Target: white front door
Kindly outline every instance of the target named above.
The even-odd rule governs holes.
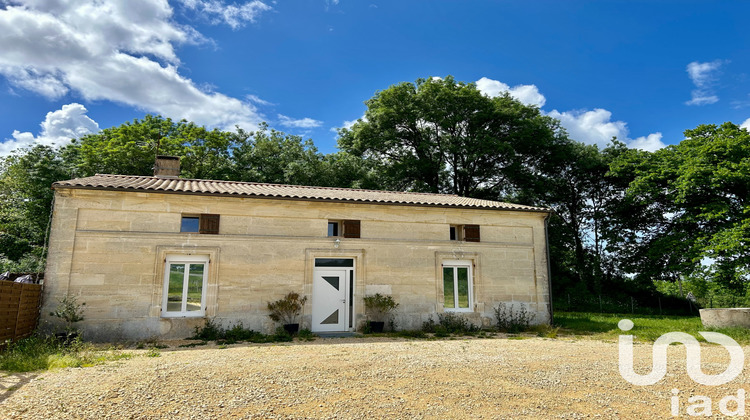
[[[327,267],[315,267],[313,277],[312,310],[312,331],[317,332],[349,331],[351,326],[352,307],[351,302],[351,289],[353,285],[353,268]]]

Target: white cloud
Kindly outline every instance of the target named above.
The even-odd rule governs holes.
[[[341,129],[351,129],[355,123],[356,123],[360,120],[364,121],[368,121],[365,115],[363,115],[357,119],[343,121],[341,125],[338,127],[332,127],[331,126],[330,131],[336,133]]]
[[[183,5],[187,8],[202,13],[213,24],[225,23],[234,29],[244,26],[246,22],[254,23],[259,15],[265,11],[271,10],[271,7],[261,1],[257,0],[252,1],[239,5],[234,4],[228,5],[221,1],[215,0],[180,0]]]
[[[625,122],[621,121],[612,121],[612,113],[604,109],[596,109],[589,111],[583,110],[565,111],[561,112],[554,110],[545,114],[559,120],[561,124],[567,131],[572,139],[588,144],[594,144],[604,147],[615,137],[620,141],[626,143],[629,147],[652,151],[666,146],[662,141],[662,134],[658,132],[633,139],[629,138],[629,131]],[[546,102],[545,96],[540,93],[536,85],[520,85],[512,87],[500,81],[483,77],[476,82],[477,89],[487,96],[494,97],[507,93],[514,98],[525,104],[543,107]]]
[[[37,70],[32,68],[12,67],[0,68],[0,74],[5,74],[11,84],[39,94],[51,100],[58,99],[68,93],[69,89],[57,78],[48,74],[40,74]]]
[[[360,120],[349,120],[343,122],[341,127],[339,128],[351,129],[355,123],[356,123]]]
[[[507,92],[512,97],[527,105],[533,105],[541,108],[546,103],[546,99],[539,91],[536,85],[518,85],[512,88],[508,85],[502,82],[484,77],[483,77],[476,82],[477,88],[484,94],[491,97],[495,97]]]
[[[177,45],[204,42],[204,38],[193,28],[175,23],[172,9],[166,0],[84,0],[72,1],[20,0],[0,10],[0,72],[14,86],[35,92],[52,99],[58,99],[71,92],[87,100],[104,100],[113,101],[176,119],[186,119],[204,125],[226,129],[239,125],[249,129],[253,128],[264,118],[250,100],[241,100],[201,87],[178,72],[180,62],[175,49]],[[250,11],[263,9],[256,4],[255,9],[226,15],[232,22],[251,21],[256,17]],[[196,6],[207,2],[197,1]]]
[[[259,105],[268,106],[274,105],[274,104],[268,101],[262,99],[256,95],[251,94],[247,94],[249,95],[246,95],[246,99],[251,102]]]
[[[627,145],[631,148],[644,150],[648,151],[653,152],[666,146],[662,141],[663,133],[657,132],[644,137],[639,137],[628,142]]]
[[[749,118],[743,122],[740,126],[741,128],[745,128],[746,130],[750,131],[750,118]]]
[[[322,121],[315,120],[310,118],[294,119],[284,115],[278,114],[279,124],[285,127],[300,128],[316,128],[322,125]]]
[[[659,132],[633,139],[629,138],[629,131],[625,122],[621,121],[611,121],[612,113],[604,109],[595,109],[591,111],[568,111],[560,112],[555,109],[546,115],[558,119],[569,134],[572,139],[588,144],[594,144],[604,147],[615,137],[632,148],[637,148],[650,151],[656,150],[666,146],[661,140],[663,135]]]
[[[0,156],[8,155],[12,150],[36,144],[51,145],[55,145],[60,146],[65,144],[74,138],[79,138],[87,134],[99,132],[99,125],[87,115],[87,110],[83,105],[76,103],[72,103],[67,105],[63,105],[61,109],[47,113],[45,120],[40,124],[41,128],[40,134],[36,136],[29,132],[24,132],[14,131],[12,135],[14,137],[0,144]]]
[[[703,105],[712,104],[718,102],[719,98],[714,92],[713,86],[716,80],[716,75],[724,61],[722,60],[715,60],[711,62],[692,62],[687,65],[686,70],[696,89],[691,91],[691,100],[686,102],[687,105]]]

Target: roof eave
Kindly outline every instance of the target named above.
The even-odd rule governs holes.
[[[122,187],[111,187],[76,185],[61,185],[55,182],[51,189],[76,189],[106,191],[133,192],[163,194],[173,194],[230,197],[237,198],[250,198],[301,201],[325,202],[338,203],[357,203],[383,205],[394,205],[416,207],[427,207],[450,208],[483,210],[527,212],[534,213],[553,213],[552,209],[517,207],[510,207],[506,208],[500,207],[459,205],[424,203],[411,203],[387,201],[382,201],[351,199],[304,197],[289,197],[268,195],[252,194],[240,194],[209,192],[200,192],[165,190],[157,190]]]

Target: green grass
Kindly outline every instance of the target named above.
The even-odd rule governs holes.
[[[742,328],[732,328],[712,329],[704,328],[698,316],[671,316],[649,315],[584,313],[574,312],[555,312],[554,324],[561,328],[560,335],[584,335],[599,339],[610,340],[617,340],[620,334],[633,334],[636,340],[647,342],[653,342],[660,336],[668,332],[684,332],[694,336],[700,341],[705,341],[697,332],[702,331],[713,331],[722,333],[731,337],[741,344],[750,344],[750,329]],[[634,322],[634,328],[626,333],[618,329],[618,322],[623,319],[628,319]]]
[[[85,367],[92,366],[115,360],[128,359],[134,355],[111,349],[105,351],[96,349],[93,345],[76,341],[66,347],[52,337],[40,337],[34,336],[16,342],[0,352],[0,371],[16,373],[56,369],[71,367]]]

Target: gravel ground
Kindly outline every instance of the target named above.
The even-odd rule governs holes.
[[[691,394],[711,397],[714,417],[720,417],[719,400],[748,387],[745,372],[727,385],[708,387],[693,383],[685,372],[684,346],[671,346],[667,378],[652,386],[631,386],[618,373],[618,343],[584,339],[562,338],[418,340],[339,338],[281,345],[235,345],[224,348],[208,346],[185,349],[172,348],[160,350],[160,357],[146,357],[145,351],[132,350],[139,357],[88,368],[71,368],[39,374],[6,375],[0,379],[0,418],[61,419],[123,419],[302,418],[587,418],[669,418],[672,389],[678,389],[679,412],[685,417]],[[703,345],[702,360],[706,373],[723,372],[729,359],[723,347]],[[651,368],[651,345],[635,344],[636,367]]]

